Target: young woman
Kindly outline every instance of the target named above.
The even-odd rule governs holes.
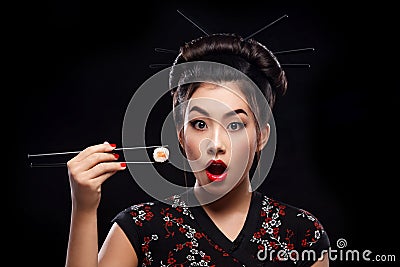
[[[112,152],[116,145],[105,143],[88,147],[68,162],[72,199],[71,223],[66,265],[70,267],[113,266],[272,266],[329,266],[329,260],[326,252],[329,248],[329,240],[326,232],[315,216],[306,211],[268,197],[251,188],[251,168],[257,161],[270,136],[269,111],[274,106],[276,96],[286,91],[287,83],[285,74],[276,58],[266,47],[252,39],[246,40],[234,34],[216,34],[194,40],[182,46],[170,75],[172,90],[174,115],[179,143],[196,179],[195,186],[183,195],[171,195],[170,202],[157,200],[147,203],[138,203],[122,211],[117,215],[102,247],[98,250],[97,211],[101,196],[101,184],[116,172],[127,169],[125,162],[117,162],[118,156]],[[257,93],[261,93],[267,104],[263,103]],[[180,69],[176,66],[192,63]]]

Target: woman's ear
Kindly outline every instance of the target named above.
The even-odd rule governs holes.
[[[179,148],[183,156],[186,158],[186,153],[184,147],[185,147],[184,140],[184,132],[182,128],[179,132],[178,130],[177,133],[178,139],[180,146]]]
[[[258,151],[261,151],[266,145],[269,139],[270,133],[270,125],[267,123],[264,127],[260,128],[260,138],[258,147]]]
[[[177,130],[177,132],[178,140],[180,145],[183,150],[184,146],[184,139],[183,128],[179,130]]]

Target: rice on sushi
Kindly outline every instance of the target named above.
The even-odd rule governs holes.
[[[155,149],[154,149],[153,153],[153,157],[156,162],[166,162],[164,161],[168,160],[169,154],[169,150],[165,147],[159,147]]]

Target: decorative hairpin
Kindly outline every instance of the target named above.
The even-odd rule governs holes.
[[[288,17],[286,14],[268,24],[260,29],[244,38],[245,41],[248,40],[276,23],[281,20]],[[285,54],[297,52],[310,51],[315,51],[315,49],[313,48],[300,48],[296,49],[292,49],[283,51],[271,52],[275,55],[281,54]],[[197,28],[203,33],[208,36],[210,35],[207,31],[202,28],[196,23],[185,15],[179,10],[176,11]],[[310,67],[310,64],[300,63],[282,63],[281,66],[294,67]],[[178,51],[162,48],[155,48],[156,53],[157,52],[166,53],[178,54]],[[161,68],[171,66],[171,64],[165,63],[158,63],[154,64],[150,64],[149,67],[152,68]]]

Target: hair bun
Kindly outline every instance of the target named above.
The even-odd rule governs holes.
[[[285,94],[287,87],[287,81],[285,73],[277,59],[268,48],[253,39],[246,40],[237,34],[229,33],[219,33],[197,38],[187,43],[180,48],[180,53],[176,59],[174,65],[187,62],[200,61],[211,61],[221,63],[237,69],[249,77],[260,89],[267,99],[272,109],[277,94],[281,95]],[[172,72],[170,76],[174,76]]]

